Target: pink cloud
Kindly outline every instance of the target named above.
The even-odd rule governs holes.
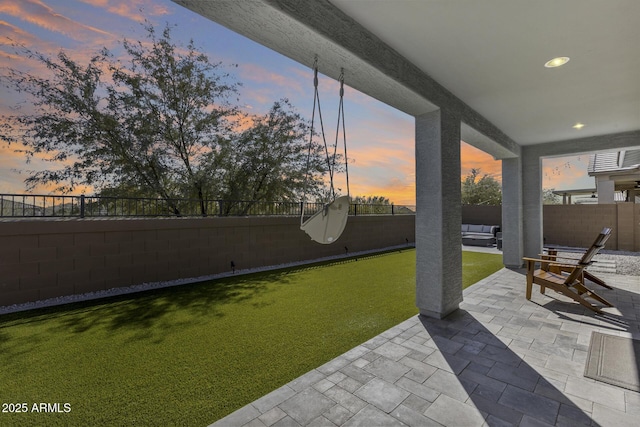
[[[80,23],[58,13],[50,7],[38,0],[5,0],[0,3],[0,12],[12,16],[16,17],[45,29],[65,35],[75,40],[83,41],[98,34],[107,37],[109,33],[94,27]]]
[[[21,148],[20,144],[12,144],[10,147],[3,143],[0,147],[0,193],[13,193],[22,194],[26,192],[27,188],[24,181],[29,175],[28,171],[36,171],[50,169],[52,164],[45,159],[52,157],[51,155],[32,158],[27,165],[25,153],[15,151]],[[55,190],[56,184],[43,184],[37,186],[28,192],[32,194],[59,194]],[[78,186],[75,190],[73,194],[93,194],[95,188],[88,186]]]
[[[22,46],[26,46],[36,51],[47,52],[55,52],[60,47],[46,40],[43,40],[29,32],[26,31],[19,27],[5,21],[0,21],[0,37],[2,49],[0,52],[0,67],[7,68],[20,68],[27,65],[32,69],[37,69],[42,68],[43,72],[45,69],[39,66],[36,62],[16,53],[12,47],[13,45]]]
[[[247,63],[239,67],[239,70],[241,77],[259,83],[273,84],[274,86],[284,87],[291,83],[290,79],[281,74],[272,72],[254,63]]]
[[[5,193],[17,193],[26,190],[24,179],[28,176],[19,172],[25,168],[26,164],[24,154],[15,152],[17,145],[7,146],[5,143],[0,146],[0,192]]]
[[[545,158],[542,163],[543,181],[543,188],[565,189],[578,187],[583,188],[591,188],[595,187],[594,179],[588,177],[587,169],[588,165],[589,155],[553,158]]]
[[[31,34],[18,27],[7,22],[3,20],[0,20],[0,38],[9,39],[16,43],[25,45],[30,46],[36,43],[39,39]]]
[[[130,19],[137,22],[144,22],[145,18],[149,16],[161,16],[169,14],[169,10],[166,6],[153,1],[154,0],[79,0],[84,3],[99,8],[104,9],[111,13]]]
[[[471,169],[481,169],[481,175],[489,175],[501,182],[502,163],[500,160],[496,160],[490,155],[464,142],[461,142],[461,178],[463,178],[471,172]]]
[[[349,165],[351,195],[358,196],[383,196],[388,198],[396,204],[415,204],[415,164],[412,150],[407,150],[400,144],[387,144],[349,149],[349,158],[353,160]]]
[[[350,184],[350,191],[352,196],[382,196],[387,198],[393,203],[399,205],[415,205],[415,181],[411,176],[398,173],[394,176],[384,180],[362,174],[361,179],[354,179]]]
[[[413,165],[414,161],[414,158],[411,152],[405,151],[401,145],[375,145],[377,146],[355,148],[348,151],[349,157],[354,159],[358,166],[363,168],[375,166],[384,166],[389,165],[392,163],[399,163]]]
[[[304,88],[300,81],[279,73],[273,72],[255,63],[243,63],[238,68],[238,80],[246,86],[240,89],[242,98],[247,99],[251,99],[251,107],[258,105],[270,106],[275,101],[284,98],[295,99],[302,95],[307,91],[310,97],[313,93],[313,87]],[[296,105],[296,108],[304,108],[304,105]]]

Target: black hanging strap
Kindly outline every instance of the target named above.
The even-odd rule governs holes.
[[[337,124],[333,156],[330,156],[324,128],[319,95],[318,84],[318,58],[316,54],[314,60],[314,98],[309,138],[309,145],[306,166],[306,183],[308,186],[310,174],[310,163],[314,132],[315,118],[317,108],[320,125],[321,136],[324,144],[326,161],[330,179],[330,194],[333,199],[336,197],[334,183],[334,176],[337,153],[338,140],[340,133],[340,128],[342,127],[343,142],[344,148],[347,195],[350,196],[349,184],[346,133],[344,114],[344,69],[341,69],[340,80],[340,95]],[[307,190],[305,185],[303,192],[303,200],[301,204],[301,225],[304,221],[304,216]]]

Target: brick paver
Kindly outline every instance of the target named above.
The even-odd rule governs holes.
[[[415,316],[213,424],[217,427],[246,426],[451,426],[552,425],[635,426],[640,415],[640,394],[584,377],[583,373],[592,330],[640,339],[640,277],[600,274],[615,290],[598,289],[602,295],[616,305],[601,317],[557,294],[541,295],[535,285],[532,302],[525,300],[525,278],[522,272],[504,269],[464,290],[464,301],[457,312],[442,320]]]

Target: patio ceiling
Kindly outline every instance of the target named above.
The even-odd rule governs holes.
[[[531,2],[526,0],[456,1],[369,0],[365,1],[330,0],[334,4],[497,126],[521,145],[621,132],[640,129],[640,6],[637,0],[547,0]],[[569,63],[556,69],[545,68],[544,63],[553,57],[570,56]],[[578,122],[586,124],[580,131],[572,128]]]
[[[439,107],[455,111],[463,120],[463,139],[500,158],[518,155],[521,146],[573,140],[571,151],[578,152],[575,139],[588,141],[588,150],[640,145],[640,50],[637,45],[640,38],[640,3],[636,0],[540,0],[486,0],[481,2],[436,0],[243,0],[173,0],[188,8],[310,67],[316,53],[320,58],[320,71],[335,78],[345,66],[348,85],[412,115],[424,114]],[[544,68],[545,62],[557,56],[569,56],[571,61],[559,68]],[[577,122],[585,125],[580,131],[572,128]]]

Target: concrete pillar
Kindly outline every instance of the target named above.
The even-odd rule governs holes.
[[[503,262],[506,267],[517,268],[523,266],[523,223],[522,184],[522,161],[520,157],[517,158],[508,158],[502,160],[502,218],[503,248]]]
[[[543,245],[543,225],[542,192],[542,162],[540,156],[530,151],[527,147],[523,147],[522,154],[522,177],[523,225],[523,250],[524,256],[538,258],[538,254],[541,253]]]
[[[596,184],[597,186],[598,200],[598,204],[611,204],[615,203],[614,195],[615,191],[615,182],[607,177],[598,176]]]
[[[461,213],[460,146],[460,120],[446,111],[441,110],[415,117],[416,135],[415,140],[416,156],[416,304],[421,314],[427,316],[441,318],[457,310],[462,299]]]

